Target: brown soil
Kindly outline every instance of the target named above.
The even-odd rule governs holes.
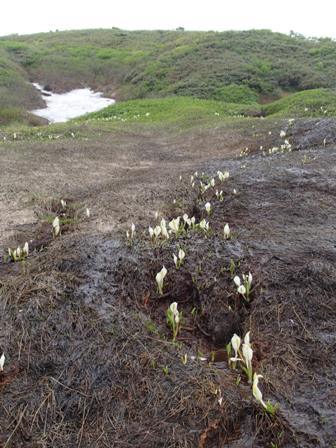
[[[299,122],[286,130],[298,151],[263,158],[257,148],[278,145],[278,136],[285,123],[251,119],[239,128],[228,125],[215,129],[180,133],[147,131],[95,131],[94,137],[68,139],[46,142],[10,142],[0,147],[1,167],[0,225],[2,249],[30,240],[35,250],[25,263],[0,263],[0,347],[7,357],[4,373],[0,374],[0,446],[13,447],[300,447],[336,447],[336,401],[335,206],[336,126],[333,120]],[[243,335],[250,329],[254,353],[254,369],[265,377],[260,384],[266,399],[279,404],[279,412],[272,418],[255,401],[243,374],[237,386],[237,372],[229,368],[224,348],[234,332]],[[184,212],[202,218],[206,199],[213,204],[213,214],[209,217],[211,232],[206,237],[196,230],[162,245],[151,245],[147,235],[148,224],[154,225],[154,211],[169,219]],[[230,171],[230,179],[218,187],[224,191],[224,202],[218,202],[210,191],[201,199],[190,187],[189,176],[196,170],[214,176],[218,169]],[[236,294],[228,268],[231,259],[235,260],[237,273],[253,272],[253,290],[249,304]],[[172,343],[164,312],[172,301],[177,301],[185,319],[176,346]],[[53,198],[65,198],[69,204],[61,237],[53,240],[45,217],[63,213]],[[154,276],[164,263],[168,271],[163,297],[156,294]],[[186,251],[186,262],[178,272],[174,268],[172,254],[180,244]],[[137,227],[136,239],[130,248],[123,235],[132,221]],[[228,222],[234,234],[229,242],[222,238],[223,223]],[[251,156],[240,158],[236,156],[249,145]],[[197,352],[209,359],[205,361],[190,360]],[[87,205],[92,211],[88,221],[82,212]],[[186,366],[180,360],[185,353],[189,356]],[[219,405],[219,389],[224,400]],[[327,131],[327,146],[322,146]]]

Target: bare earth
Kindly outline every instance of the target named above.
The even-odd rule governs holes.
[[[336,267],[336,125],[333,119],[302,121],[289,128],[287,123],[250,120],[240,126],[231,125],[190,131],[135,129],[120,131],[82,129],[74,138],[45,141],[9,141],[0,145],[0,250],[31,240],[32,254],[24,264],[0,262],[0,348],[7,356],[5,371],[0,374],[0,447],[19,447],[336,447]],[[208,199],[215,207],[209,220],[212,233],[206,238],[199,234],[183,236],[179,242],[187,250],[186,266],[175,272],[171,255],[177,248],[176,240],[155,248],[148,242],[147,227],[154,224],[155,210],[170,220],[183,212],[204,218],[203,202]],[[253,399],[248,383],[228,366],[225,348],[234,332],[242,336],[250,329],[254,352],[254,369],[264,376],[261,385],[265,398],[280,405],[276,417],[270,417]],[[230,180],[218,187],[224,191],[224,202],[216,202],[214,192],[208,192],[201,203],[190,187],[190,175],[196,170],[214,177],[218,169],[230,171]],[[227,267],[234,258],[239,274],[252,271],[255,285],[250,304],[237,297]],[[178,345],[172,345],[164,311],[176,299],[185,317]],[[58,200],[65,199],[69,205],[61,238],[52,239],[48,217],[63,213]],[[285,126],[294,151],[265,157],[260,149],[279,144],[279,131]],[[164,297],[158,297],[153,278],[164,263],[169,273]],[[123,234],[134,221],[138,233],[133,247],[128,247]],[[189,357],[201,352],[209,361],[180,362],[185,352]],[[221,237],[224,223],[229,222],[235,236],[228,242]],[[241,159],[238,153],[248,145],[251,154]],[[88,220],[84,215],[85,206],[92,212]]]

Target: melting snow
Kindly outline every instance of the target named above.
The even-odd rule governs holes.
[[[46,108],[30,111],[36,115],[48,119],[51,123],[64,122],[87,113],[97,111],[115,103],[115,100],[102,97],[102,93],[98,92],[95,92],[88,88],[76,89],[63,94],[57,94],[43,90],[43,87],[37,83],[32,83],[41,93],[46,103]]]

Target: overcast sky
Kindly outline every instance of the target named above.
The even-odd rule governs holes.
[[[288,33],[290,29],[308,36],[327,36],[336,38],[336,0],[320,0],[312,3],[307,0],[189,0],[71,0],[0,0],[0,35],[15,33],[24,34],[44,31],[89,28],[106,28],[117,27],[125,29],[172,29],[181,26],[188,30],[225,30],[266,29]]]

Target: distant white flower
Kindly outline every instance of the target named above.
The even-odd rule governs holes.
[[[230,237],[230,232],[231,234],[230,228],[228,223],[226,223],[224,227],[224,237],[225,239],[229,239]]]
[[[90,218],[90,209],[88,208],[86,208],[86,214],[87,218]]]
[[[178,256],[177,257],[174,253],[173,256],[174,262],[177,269],[179,269],[182,264],[183,264],[185,257],[185,252],[181,249],[179,249],[178,254]]]
[[[182,181],[182,175],[180,175],[179,178],[180,181]]]
[[[159,294],[162,295],[163,293],[163,287],[164,279],[167,273],[167,270],[164,265],[161,270],[161,271],[156,274],[156,281],[158,288]]]
[[[159,213],[156,211],[154,215],[155,219],[158,219]]]
[[[235,189],[233,189],[233,194],[236,195],[237,194],[237,190]]]
[[[60,200],[62,208],[65,209],[67,204],[65,200],[61,199],[61,202]]]
[[[131,232],[130,236],[132,240],[134,238],[135,230],[135,225],[133,222],[131,225]]]
[[[23,251],[23,256],[24,254],[27,258],[29,254],[29,245],[27,241],[24,245],[23,249],[22,253]]]
[[[5,358],[6,359],[4,354],[3,352],[0,358],[0,371],[3,371],[4,366],[5,362]]]
[[[188,225],[189,226],[191,226],[191,220],[188,216],[187,214],[184,214],[182,218],[183,218],[184,223]]]
[[[250,331],[248,331],[245,335],[244,340],[244,344],[248,346],[251,346],[250,339]]]
[[[220,171],[217,171],[217,174],[220,181],[222,182],[229,178],[229,176],[230,176],[228,171],[225,171],[224,173]]]
[[[158,238],[161,233],[161,228],[160,226],[156,226],[154,229],[154,232],[153,230],[155,238]]]
[[[234,334],[232,338],[231,339],[231,344],[233,349],[235,353],[235,358],[238,358],[238,351],[240,347],[241,343],[241,340],[239,336],[235,334]]]
[[[172,312],[174,315],[178,313],[178,306],[177,302],[173,302],[170,306],[171,307],[169,307]]]
[[[246,293],[246,289],[244,285],[240,285],[237,290],[238,293],[244,296]]]
[[[169,223],[169,227],[172,231],[173,233],[177,234],[179,232],[180,222],[180,217],[177,217],[177,218],[170,221]]]
[[[283,130],[281,130],[280,133],[280,137],[282,138],[286,137],[286,132]]]
[[[154,234],[154,229],[150,226],[149,225],[148,231],[151,239],[153,238]],[[160,230],[161,233],[161,228],[159,228]]]
[[[162,218],[160,223],[161,231],[162,234],[164,238],[169,239],[169,236],[167,228],[165,219],[163,218]]]
[[[209,223],[204,219],[202,219],[199,224],[199,225],[202,230],[207,231],[209,230]]]
[[[181,249],[179,249],[178,256],[179,259],[182,263],[184,260],[185,256],[185,252]]]
[[[53,230],[54,235],[55,237],[59,235],[60,231],[60,224],[59,217],[55,217],[55,219],[54,219],[52,224]]]
[[[208,215],[210,214],[211,210],[211,205],[208,201],[205,205],[205,209]]]
[[[241,281],[239,276],[235,276],[233,280],[237,287],[239,287],[241,285]]]
[[[242,277],[243,277],[244,285],[246,282],[249,287],[250,287],[252,283],[252,275],[250,271],[248,275],[243,274]]]
[[[194,226],[196,222],[196,218],[194,216],[189,220],[191,221],[191,225]]]
[[[262,393],[258,386],[258,384],[259,378],[263,378],[263,376],[256,373],[254,373],[253,379],[253,383],[252,390],[254,398],[265,408],[267,408],[267,406],[263,399]]]
[[[211,187],[214,187],[215,185],[215,180],[213,177],[210,182]]]

